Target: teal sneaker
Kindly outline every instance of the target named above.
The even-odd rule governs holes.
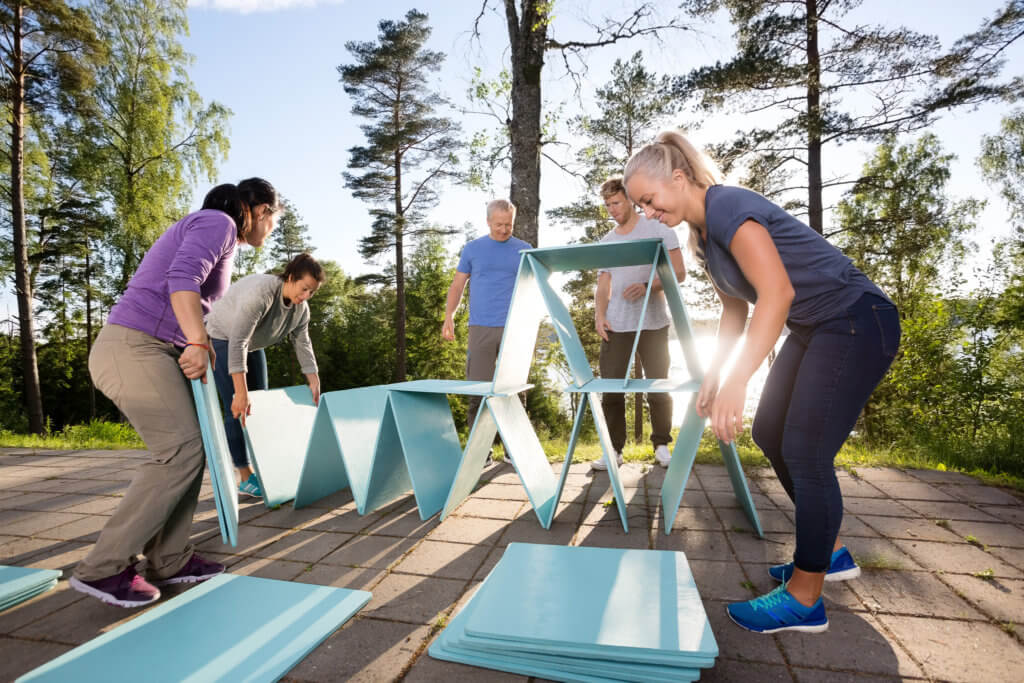
[[[832,582],[851,580],[860,576],[861,570],[846,547],[842,547],[832,553],[830,565],[825,576],[825,581]],[[780,582],[788,582],[793,575],[794,565],[793,562],[771,566],[768,571],[772,578]]]
[[[262,490],[258,479],[255,473],[251,473],[245,482],[240,483],[238,489],[239,493],[249,496],[263,498]]]
[[[769,593],[749,601],[727,605],[727,611],[730,617],[736,624],[749,631],[768,634],[789,630],[813,633],[822,632],[828,630],[828,621],[821,596],[812,607],[805,607],[789,593],[784,583]]]

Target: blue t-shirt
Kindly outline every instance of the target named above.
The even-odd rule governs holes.
[[[747,220],[753,220],[766,228],[777,249],[795,292],[786,322],[804,326],[813,325],[840,315],[867,292],[889,298],[854,265],[851,260],[814,230],[759,194],[744,188],[715,185],[707,189],[705,208],[708,240],[701,243],[708,273],[715,285],[724,293],[756,304],[756,291],[744,275],[728,248],[738,228]]]
[[[502,243],[486,235],[469,242],[463,248],[456,271],[470,275],[469,326],[504,327],[520,262],[520,250],[533,248],[526,242],[512,236]]]

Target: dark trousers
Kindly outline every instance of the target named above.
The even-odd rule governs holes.
[[[897,307],[875,294],[865,294],[840,316],[809,327],[790,325],[790,334],[773,363],[762,393],[752,428],[752,438],[767,456],[796,509],[796,536],[795,567],[808,572],[825,572],[829,566],[831,553],[840,528],[843,512],[842,497],[834,469],[834,458],[852,430],[866,402],[896,356],[901,334]]]
[[[239,468],[247,466],[249,462],[241,422],[232,416],[231,408],[234,392],[234,384],[228,369],[228,344],[227,340],[211,339],[216,356],[216,366],[214,370],[214,377],[222,408],[226,438],[233,462]],[[268,372],[265,351],[261,349],[247,353],[246,364],[246,383],[248,390],[266,390],[268,386]]]
[[[493,381],[496,363],[505,327],[469,326],[467,351],[466,376],[468,380],[483,381]],[[468,400],[467,413],[467,423],[469,431],[473,428],[481,400],[481,396],[470,396]]]
[[[644,376],[649,379],[667,378],[670,362],[668,347],[668,326],[654,330],[642,330],[637,348]],[[601,341],[599,361],[600,374],[602,378],[624,378],[636,331],[626,332],[608,332],[609,341]],[[646,397],[649,408],[652,429],[651,440],[654,447],[667,444],[671,441],[672,397],[666,393],[647,393]],[[604,393],[601,400],[613,447],[617,452],[621,452],[626,442],[625,393]]]

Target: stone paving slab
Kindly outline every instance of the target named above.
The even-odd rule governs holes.
[[[686,551],[721,651],[715,667],[702,675],[701,681],[770,681],[1023,680],[1024,668],[1024,505],[1016,493],[989,486],[957,473],[869,468],[837,473],[845,494],[843,539],[865,566],[860,580],[826,585],[825,598],[831,625],[827,633],[756,636],[734,626],[724,612],[728,601],[748,599],[777,585],[766,573],[770,564],[790,560],[794,548],[792,504],[768,468],[753,468],[749,482],[767,537],[758,539],[737,504],[723,466],[696,465],[670,535],[663,534],[659,495],[665,469],[631,461],[622,468],[630,533],[623,534],[616,505],[601,505],[611,498],[607,475],[591,473],[587,463],[572,465],[552,529],[542,530],[513,469],[505,463],[488,467],[481,485],[446,521],[420,519],[411,495],[365,516],[359,515],[347,490],[298,511],[287,505],[270,511],[258,501],[242,500],[238,548],[222,544],[208,480],[204,485],[192,536],[199,549],[234,573],[373,591],[374,599],[352,621],[325,641],[282,680],[300,683],[319,681],[525,681],[534,679],[433,660],[425,652],[439,630],[493,568],[510,541]],[[70,569],[92,548],[92,540],[118,504],[135,465],[147,455],[143,452],[45,452],[0,448],[0,563]],[[73,591],[62,580],[57,588],[0,615],[0,681],[11,679],[141,613],[107,606]],[[167,589],[168,598],[189,588]]]

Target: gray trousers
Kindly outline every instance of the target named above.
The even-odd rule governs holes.
[[[668,326],[654,330],[642,330],[637,348],[644,374],[647,379],[667,378],[670,362],[668,347]],[[609,341],[601,341],[599,362],[601,378],[624,378],[636,332],[608,332]],[[667,445],[671,440],[672,397],[667,393],[647,393],[646,398],[648,403],[652,428],[651,439],[653,446]],[[617,452],[621,452],[626,442],[625,393],[603,393],[601,401],[613,446]]]
[[[205,462],[201,436],[191,388],[178,365],[180,351],[171,344],[134,329],[108,324],[100,331],[89,357],[89,370],[95,384],[125,415],[146,444],[151,457],[140,465],[121,502],[105,526],[90,554],[75,567],[74,574],[79,580],[93,581],[117,574],[128,567],[134,554],[144,554],[147,562],[138,569],[154,579],[168,578],[178,572],[188,561],[194,550],[189,541],[193,517],[202,481]]]
[[[466,376],[468,380],[481,381],[493,381],[497,357],[505,327],[468,326],[468,338]],[[481,396],[470,396],[467,409],[467,426],[472,430],[481,400]]]

